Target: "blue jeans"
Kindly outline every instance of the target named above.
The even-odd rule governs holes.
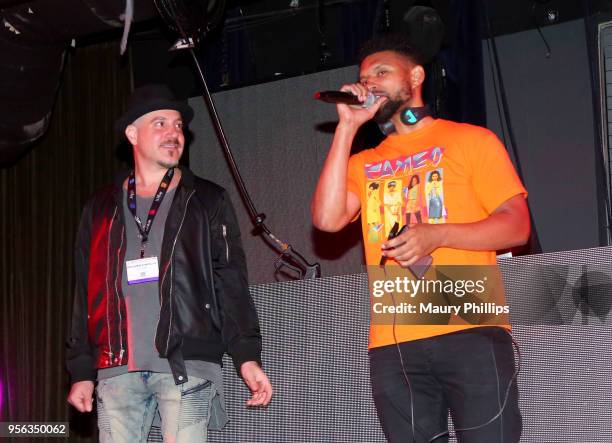
[[[474,427],[485,423],[499,412],[515,368],[514,355],[510,336],[499,327],[480,327],[460,332],[407,342],[400,343],[404,367],[411,385],[414,402],[415,439],[416,443],[426,443],[436,434],[448,429],[447,420],[450,411],[455,429]],[[409,388],[402,372],[402,366],[396,345],[370,349],[370,371],[373,396],[381,426],[389,442],[412,443],[411,398]],[[517,381],[513,381],[509,393],[508,401],[501,416],[488,425],[456,434],[460,443],[518,443],[521,434],[522,421],[518,403]],[[435,443],[448,442],[448,436],[436,438]]]
[[[171,374],[158,373],[146,371],[127,373],[106,379],[100,380],[96,389],[99,434],[101,443],[116,443],[123,442],[127,443],[146,442],[156,412],[158,407],[162,421],[161,426],[164,442],[171,443],[206,443],[211,400],[215,394],[213,385],[208,381],[190,375],[188,382],[177,386]]]

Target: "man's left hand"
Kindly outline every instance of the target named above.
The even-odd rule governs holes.
[[[241,364],[241,375],[245,383],[252,393],[252,397],[246,402],[247,406],[264,406],[268,405],[271,399],[273,392],[271,384],[268,378],[259,365],[254,361],[249,361]]]
[[[403,267],[411,266],[421,258],[429,254],[443,245],[444,225],[422,224],[413,224],[396,238],[386,241],[382,246],[382,254],[387,257],[394,259]]]

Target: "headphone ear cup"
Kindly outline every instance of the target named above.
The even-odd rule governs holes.
[[[406,108],[401,112],[400,117],[400,119],[404,125],[413,125],[417,123],[420,119],[415,114],[411,108]]]
[[[408,125],[413,125],[425,117],[432,115],[430,108],[427,105],[422,107],[415,107],[413,108],[409,107],[402,110],[400,114],[400,119],[403,124]]]

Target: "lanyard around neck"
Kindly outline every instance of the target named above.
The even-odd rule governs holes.
[[[156,215],[168,189],[174,174],[174,168],[169,168],[162,180],[154,197],[150,208],[148,212],[146,224],[143,226],[140,217],[138,217],[136,210],[137,206],[136,199],[136,188],[135,171],[131,170],[128,180],[127,198],[128,208],[132,214],[136,223],[136,225],[140,233],[141,241],[140,257],[144,259],[144,251],[153,222]]]

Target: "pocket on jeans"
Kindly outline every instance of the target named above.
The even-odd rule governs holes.
[[[181,397],[182,397],[201,391],[205,389],[211,385],[211,381],[207,380],[197,385],[187,389],[181,391]]]
[[[102,392],[104,387],[106,383],[106,379],[103,379],[98,381],[94,391],[98,400],[100,400],[102,396]]]
[[[98,420],[98,427],[101,435],[100,436],[102,440],[102,433],[110,440],[112,432],[110,417],[106,409],[104,402],[102,391],[106,384],[106,380],[100,380],[96,388],[97,407],[96,408]]]
[[[206,429],[210,415],[211,395],[212,383],[206,380],[192,387],[181,390],[179,426],[179,430],[181,430],[199,423]]]

